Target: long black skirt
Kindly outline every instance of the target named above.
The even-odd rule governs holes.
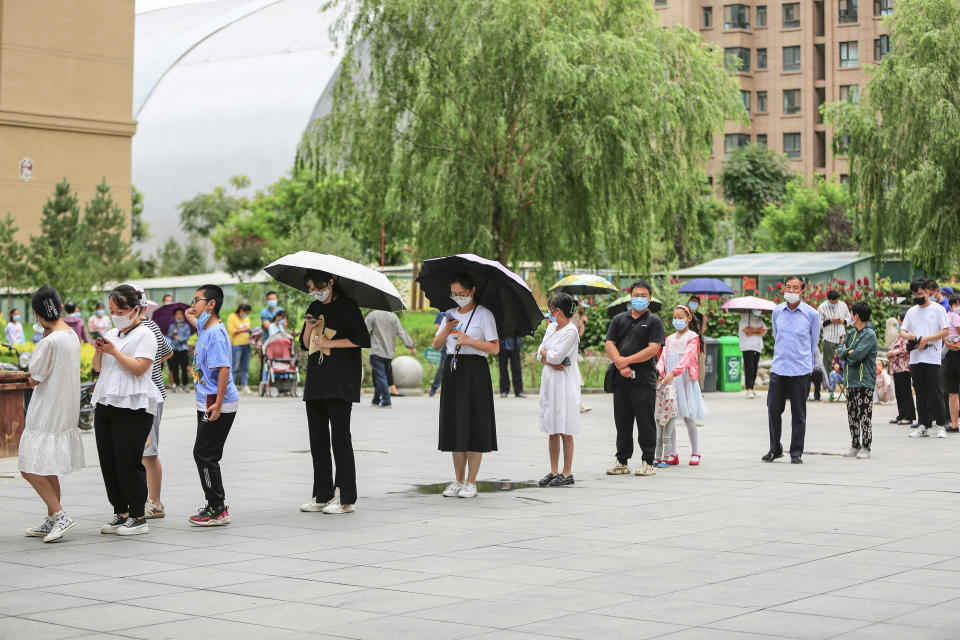
[[[451,369],[452,356],[445,357],[439,418],[439,450],[455,452],[488,452],[497,450],[493,389],[489,366],[486,358],[481,355],[460,355],[456,356],[456,370]]]

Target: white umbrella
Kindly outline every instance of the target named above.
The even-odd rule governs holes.
[[[330,274],[336,281],[343,294],[354,301],[360,307],[385,310],[393,312],[406,309],[399,292],[383,273],[349,260],[337,256],[307,251],[300,251],[280,258],[264,268],[267,273],[279,282],[305,292],[304,277],[308,271],[318,271]]]

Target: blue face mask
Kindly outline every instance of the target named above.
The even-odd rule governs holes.
[[[554,317],[552,313],[547,316],[549,323],[555,323],[557,322],[555,317]]]
[[[674,328],[678,331],[682,331],[685,329],[687,324],[685,320],[679,319],[673,319],[672,323]]]
[[[204,310],[197,319],[197,327],[198,331],[205,329],[205,326],[212,314],[208,311]]]
[[[761,315],[761,310],[755,309],[751,311],[751,312],[753,316],[758,317]]]
[[[646,310],[649,304],[649,299],[645,297],[631,297],[631,305],[633,309],[639,312],[642,312]]]
[[[694,301],[690,301],[692,302],[689,302],[688,306],[691,310],[696,311],[699,307],[699,303]]]
[[[20,318],[20,316],[19,315],[16,315],[12,316],[12,321],[15,322],[19,322]]]
[[[99,317],[103,317],[105,314],[105,310],[101,309],[97,309],[95,312],[95,314]]]
[[[279,301],[275,300],[268,300],[267,303],[268,307],[273,308],[277,307]]]

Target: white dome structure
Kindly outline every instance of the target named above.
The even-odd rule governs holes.
[[[151,251],[179,232],[179,204],[202,192],[209,192],[239,173],[251,179],[250,193],[273,183],[292,167],[300,136],[316,114],[325,112],[323,95],[338,71],[340,58],[328,32],[338,12],[320,13],[321,0],[136,0],[133,114],[138,123],[132,150],[132,182],[144,196],[144,217],[153,235],[145,248]]]

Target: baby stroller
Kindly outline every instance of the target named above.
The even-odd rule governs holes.
[[[260,396],[277,397],[281,394],[288,394],[294,397],[300,397],[300,381],[297,360],[294,356],[293,347],[295,339],[291,334],[284,332],[279,332],[263,341],[261,348],[263,366],[259,388]]]

